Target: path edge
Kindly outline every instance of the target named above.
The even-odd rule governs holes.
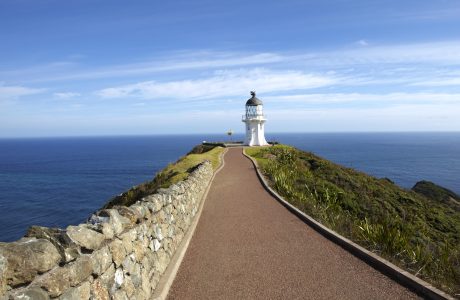
[[[245,149],[243,146],[242,151],[243,155],[251,161],[256,171],[257,175],[265,190],[271,194],[281,204],[305,223],[310,226],[322,235],[331,241],[337,244],[372,267],[401,284],[405,286],[423,297],[429,299],[444,299],[455,300],[452,296],[438,289],[430,284],[408,272],[400,268],[383,258],[355,243],[323,225],[288,202],[268,185],[268,183],[259,169],[257,161],[245,153]]]
[[[206,199],[211,186],[217,173],[221,171],[225,164],[224,157],[229,148],[224,148],[220,156],[220,164],[219,168],[215,171],[211,178],[204,194],[203,194],[199,208],[194,220],[187,231],[184,237],[179,246],[176,250],[171,260],[161,278],[157,286],[153,295],[152,294],[152,299],[157,300],[162,300],[166,299],[173,282],[176,276],[195,231],[203,209],[204,205]]]

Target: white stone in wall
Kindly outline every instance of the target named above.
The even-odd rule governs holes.
[[[160,249],[161,245],[161,244],[158,239],[154,239],[153,242],[153,250],[156,252]]]
[[[154,234],[155,232],[154,236],[160,241],[164,238],[162,234],[162,233],[161,229],[159,225],[155,224],[154,227]]]
[[[115,287],[118,288],[123,284],[124,280],[124,274],[122,269],[121,268],[117,268],[115,273],[114,280]]]

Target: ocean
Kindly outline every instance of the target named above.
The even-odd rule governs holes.
[[[69,225],[80,223],[112,197],[128,189],[132,186],[151,179],[158,171],[187,153],[194,146],[205,140],[210,141],[229,140],[225,135],[204,135],[176,135],[104,137],[5,139],[0,139],[0,241],[4,242],[16,240],[23,236],[29,226],[34,225],[57,227],[64,228]],[[405,188],[411,188],[418,180],[430,180],[460,194],[460,133],[281,133],[267,135],[267,139],[289,144],[314,153],[340,164],[360,170],[377,177],[386,177]],[[232,140],[242,140],[242,135],[235,135]]]

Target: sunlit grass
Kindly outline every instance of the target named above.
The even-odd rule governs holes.
[[[187,178],[194,168],[206,160],[210,161],[215,171],[220,164],[220,157],[224,148],[220,147],[213,148],[204,150],[200,148],[197,152],[206,151],[202,153],[190,153],[180,159],[175,163],[169,165],[155,175],[154,179],[150,181],[134,187],[119,196],[112,198],[103,208],[109,208],[115,205],[122,205],[129,206],[147,195],[155,193],[160,188],[166,188],[174,184]]]

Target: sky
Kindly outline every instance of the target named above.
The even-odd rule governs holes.
[[[252,89],[264,103],[267,132],[379,132],[408,131],[460,131],[460,2],[456,0],[319,0],[250,1],[190,0],[181,1],[57,0],[0,0],[0,137],[78,136],[210,133],[243,132],[242,114]]]

